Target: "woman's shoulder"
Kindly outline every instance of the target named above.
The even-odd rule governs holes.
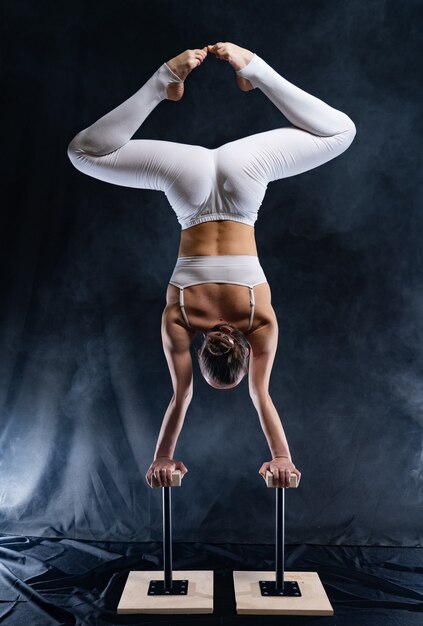
[[[255,310],[253,327],[248,336],[249,338],[255,332],[260,330],[261,334],[268,333],[278,329],[278,323],[276,314],[272,304],[271,291],[269,283],[262,283],[254,286],[255,306]]]
[[[168,283],[166,293],[166,306],[164,310],[169,309],[173,306],[177,305],[179,302],[180,289],[174,285],[170,283]]]
[[[182,317],[178,302],[170,302],[172,303],[167,303],[162,312],[162,334],[163,338],[177,335],[186,334],[191,340],[197,335],[197,330],[187,327]]]
[[[257,325],[253,324],[253,328],[247,335],[247,339],[251,346],[254,355],[258,355],[260,353],[271,353],[275,351],[277,346],[279,329],[278,326],[278,321],[274,310],[272,307],[268,307],[265,314],[260,316],[259,320],[257,320]]]

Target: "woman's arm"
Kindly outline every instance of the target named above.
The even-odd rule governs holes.
[[[182,326],[174,312],[174,307],[169,308],[165,307],[162,318],[162,342],[172,382],[173,394],[167,410],[164,416],[157,443],[155,457],[162,456],[173,457],[178,437],[182,428],[186,412],[191,401],[193,393],[193,383],[192,360],[190,352],[190,345],[195,333]]]
[[[182,326],[175,314],[174,307],[165,307],[162,318],[162,342],[172,381],[173,395],[164,416],[158,437],[154,458],[146,474],[147,483],[152,486],[152,474],[161,486],[171,486],[171,472],[179,468],[184,476],[188,470],[182,462],[173,459],[176,446],[193,393],[192,361],[190,351],[190,344],[196,333],[189,330]]]
[[[266,480],[266,471],[270,471],[273,475],[274,480],[282,487],[288,487],[290,482],[290,474],[295,473],[300,482],[301,474],[292,461],[288,443],[280,418],[269,394],[269,380],[277,347],[278,335],[278,327],[275,315],[274,318],[248,335],[248,339],[252,348],[250,356],[249,371],[249,392],[259,416],[260,422],[271,452],[272,460],[263,463],[259,471],[261,476]]]
[[[249,394],[258,413],[261,425],[269,446],[272,457],[284,455],[291,459],[288,442],[277,411],[269,394],[269,382],[277,347],[278,337],[278,327],[276,318],[247,335],[251,348],[249,368]]]

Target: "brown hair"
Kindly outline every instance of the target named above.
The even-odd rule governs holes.
[[[248,371],[249,359],[251,348],[246,336],[241,331],[234,329],[231,334],[233,341],[233,346],[226,352],[219,354],[219,346],[227,349],[227,344],[221,343],[217,339],[213,339],[213,344],[214,348],[210,352],[209,345],[209,340],[206,333],[198,355],[199,366],[203,376],[211,386],[219,388],[230,388],[237,385]]]

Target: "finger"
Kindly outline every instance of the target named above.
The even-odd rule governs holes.
[[[156,468],[153,472],[154,477],[158,485],[160,485],[160,479],[159,470],[157,469]]]
[[[285,486],[288,487],[289,487],[290,481],[290,475],[291,473],[289,469],[288,468],[285,472]]]
[[[181,470],[184,474],[188,472],[188,470],[185,465],[181,462],[180,461],[177,465],[177,468]]]
[[[157,468],[154,472],[154,476],[156,480],[156,484],[159,486],[161,485],[160,472]]]
[[[165,486],[166,480],[166,469],[162,468],[159,472],[160,480],[160,486]]]
[[[161,472],[161,476],[162,486],[165,487],[167,486],[167,470],[165,467]]]
[[[172,471],[169,467],[166,472],[166,484],[167,486],[171,486],[172,480]]]
[[[271,470],[273,477],[274,483],[279,484],[279,469],[277,468],[275,468]]]

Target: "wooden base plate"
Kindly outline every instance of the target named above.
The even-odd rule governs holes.
[[[172,578],[176,580],[183,579],[188,579],[188,595],[177,595],[151,596],[147,595],[149,586],[151,580],[163,580],[163,571],[130,571],[124,590],[117,608],[117,614],[156,613],[179,614],[202,613],[213,613],[213,571],[172,571]]]
[[[300,572],[290,571],[284,573],[284,579],[288,581],[293,580],[297,581],[302,595],[297,597],[261,596],[259,580],[275,580],[275,572],[253,571],[234,571],[234,582],[237,614],[317,615],[326,616],[333,615],[333,610],[317,572]]]

